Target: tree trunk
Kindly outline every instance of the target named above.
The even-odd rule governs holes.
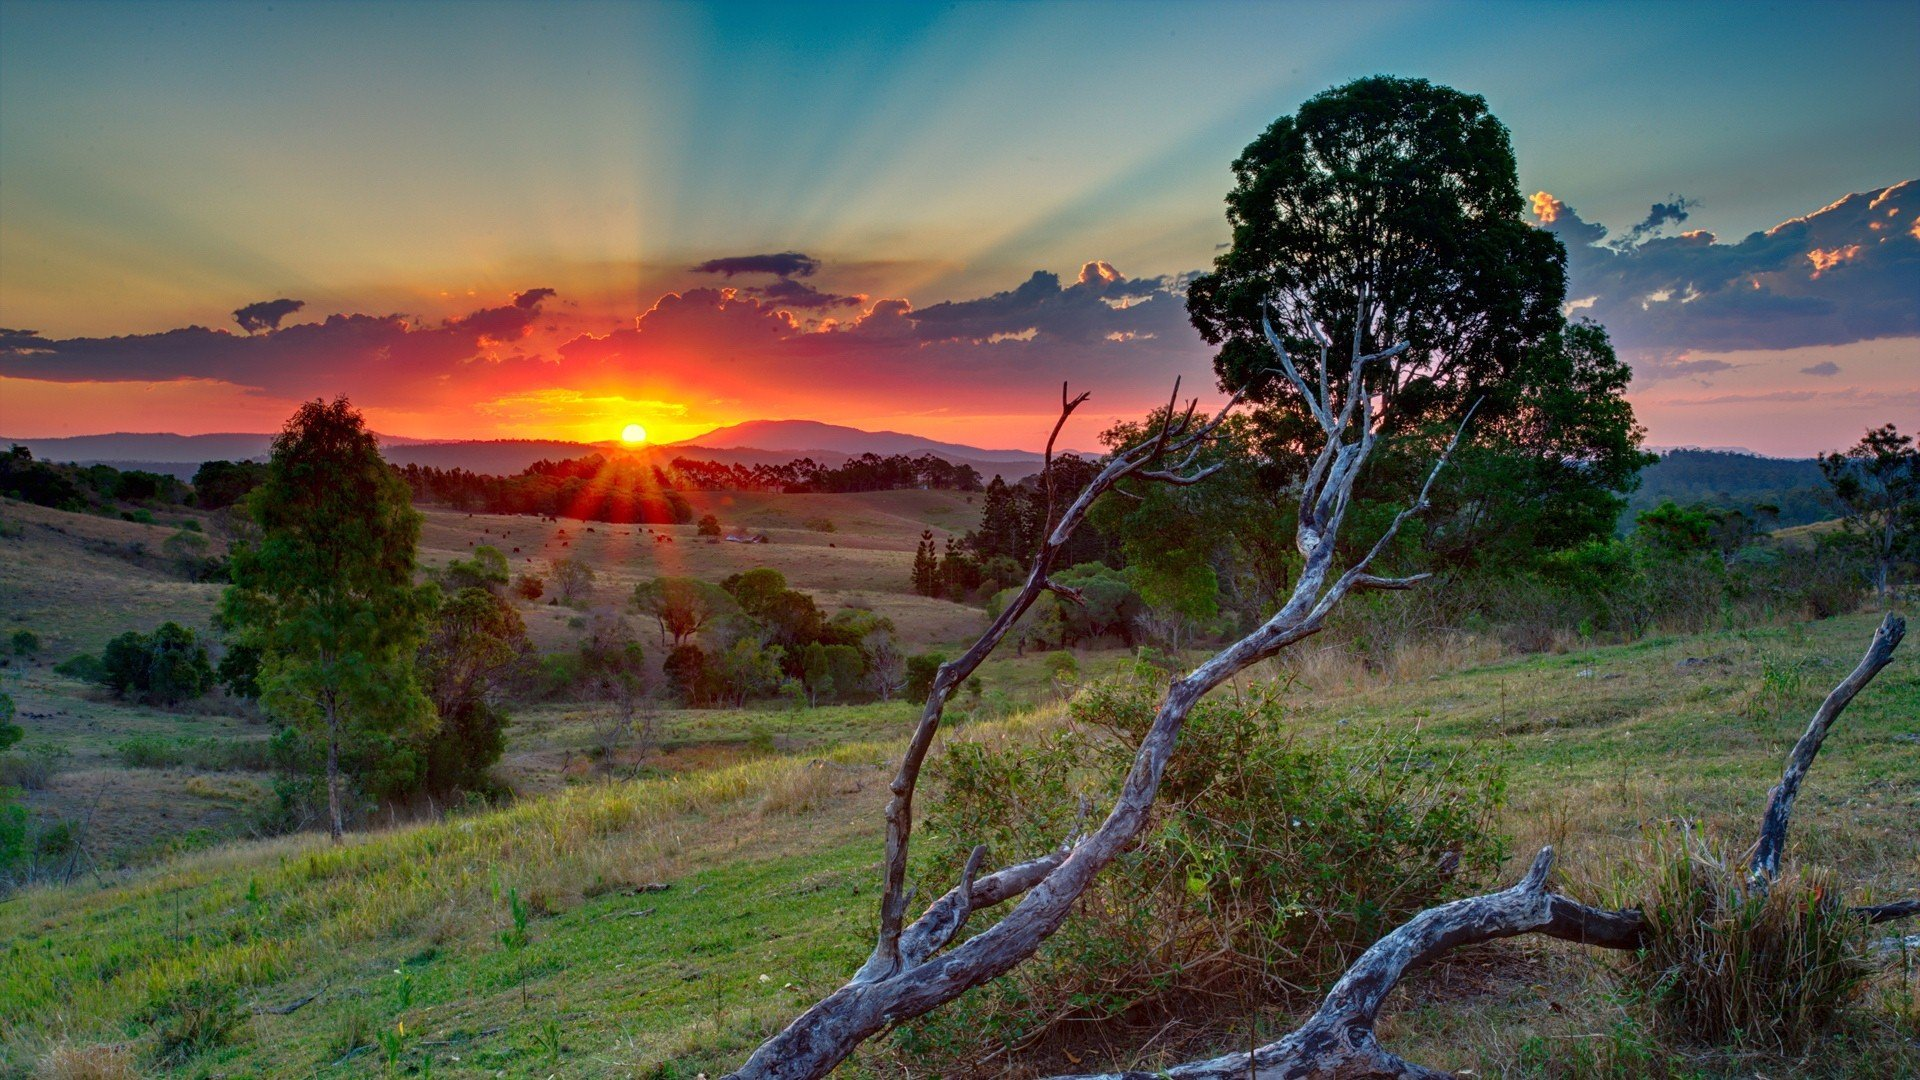
[[[330,839],[336,844],[342,841],[344,831],[341,804],[341,780],[339,762],[339,718],[335,707],[330,701],[327,707],[327,719],[328,735],[326,769],[326,779],[328,791]]]

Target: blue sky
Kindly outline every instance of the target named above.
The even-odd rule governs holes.
[[[1483,95],[1512,132],[1526,190],[1545,190],[1618,234],[1674,193],[1697,201],[1687,224],[1729,240],[1920,174],[1920,10],[1914,4],[1448,3],[1262,4],[347,4],[32,3],[0,1],[0,324],[61,337],[151,333],[191,323],[221,325],[235,306],[277,295],[303,298],[307,317],[366,310],[445,318],[534,286],[555,287],[583,321],[629,322],[709,257],[802,250],[823,263],[816,282],[859,297],[908,297],[918,306],[1011,290],[1038,268],[1071,277],[1084,262],[1103,259],[1133,278],[1201,269],[1227,235],[1221,208],[1231,159],[1262,127],[1320,89],[1372,72],[1425,77]]]

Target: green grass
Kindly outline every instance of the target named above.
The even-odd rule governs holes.
[[[143,1044],[143,1011],[197,978],[230,987],[249,1008],[319,997],[288,1015],[252,1011],[234,1043],[173,1073],[373,1075],[396,1046],[398,1065],[448,1076],[712,1075],[856,965],[870,933],[888,743],[824,741],[892,732],[892,715],[870,709],[717,714],[692,736],[730,738],[761,724],[810,724],[822,747],[671,777],[575,787],[499,811],[353,838],[339,849],[306,837],[219,847],[121,878],[26,892],[0,906],[0,1070],[24,1070],[54,1042]],[[1524,859],[1538,842],[1556,842],[1569,887],[1601,898],[1640,851],[1644,827],[1686,817],[1737,846],[1752,834],[1767,789],[1817,698],[1858,659],[1874,620],[1862,615],[1799,628],[1717,634],[1481,664],[1385,686],[1357,680],[1305,690],[1290,722],[1325,736],[1371,724],[1420,725],[1442,750],[1502,756],[1512,764],[1511,829]],[[1431,1065],[1552,1076],[1541,1048],[1611,1030],[1625,1055],[1643,1039],[1607,967],[1564,945],[1524,941],[1469,954],[1416,979],[1385,1030],[1391,1046]],[[1834,729],[1796,810],[1790,860],[1830,869],[1852,897],[1920,892],[1920,830],[1913,829],[1920,742],[1920,664],[1906,649]],[[1913,969],[1873,990],[1872,1036],[1797,1065],[1686,1059],[1696,1075],[1849,1075],[1838,1063],[1857,1058],[1892,1076],[1911,1061]],[[883,1042],[853,1075],[899,1073]],[[357,1024],[373,1046],[337,1065]],[[1805,670],[1799,690],[1778,694],[1783,664]],[[527,910],[524,945],[510,942],[515,900]],[[672,885],[662,893],[623,892],[655,880]],[[1677,671],[1686,656],[1711,662]]]

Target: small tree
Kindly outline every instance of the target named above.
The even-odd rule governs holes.
[[[583,684],[590,695],[604,704],[592,729],[604,763],[610,768],[621,750],[636,742],[642,753],[651,746],[655,732],[643,708],[646,690],[646,672],[643,650],[626,619],[617,615],[596,615],[580,648]]]
[[[1867,431],[1858,444],[1844,451],[1821,455],[1820,466],[1843,509],[1842,526],[1872,558],[1876,592],[1882,599],[1890,595],[1894,584],[1894,567],[1904,558],[1920,552],[1920,449],[1915,448],[1913,437],[1899,434],[1892,423]]]
[[[686,577],[663,577],[635,585],[631,601],[636,609],[655,618],[662,644],[682,645],[690,637],[708,626],[713,620],[733,611],[736,605],[724,590],[708,582]]]
[[[346,398],[304,403],[275,439],[266,478],[246,502],[259,538],[234,548],[233,583],[222,600],[221,617],[240,645],[259,649],[261,698],[268,710],[307,737],[324,742],[329,832],[337,843],[344,833],[342,749],[352,743],[357,750],[382,754],[434,726],[433,712],[415,677],[414,656],[433,605],[432,588],[413,584],[420,517],[411,507],[408,487],[381,458],[377,441]],[[390,762],[363,762],[372,769]]]
[[[939,668],[947,661],[946,655],[938,652],[929,652],[908,657],[905,662],[905,677],[904,694],[911,699],[924,699],[931,689]]]
[[[508,562],[504,554],[491,545],[481,545],[474,550],[471,560],[453,560],[442,572],[442,579],[450,591],[457,592],[471,587],[494,592],[505,588],[509,580]]]
[[[912,587],[917,594],[930,597],[938,594],[938,563],[933,535],[930,529],[923,530],[917,547],[912,572]]]
[[[576,606],[585,602],[591,595],[597,575],[592,567],[585,562],[575,558],[564,558],[553,562],[549,576],[559,601],[567,606]]]
[[[483,790],[488,784],[488,770],[504,753],[508,716],[501,702],[515,666],[532,651],[521,616],[509,603],[485,588],[466,588],[446,600],[437,611],[431,628],[418,653],[419,676],[441,722],[424,744],[426,790],[442,796],[465,790]]]
[[[169,706],[201,696],[213,687],[215,679],[206,648],[191,630],[169,620],[149,635],[128,631],[109,642],[101,657],[105,683],[117,696],[132,697],[146,704]]]
[[[697,535],[704,537],[720,537],[722,533],[722,527],[716,516],[710,513],[700,517],[697,528]]]

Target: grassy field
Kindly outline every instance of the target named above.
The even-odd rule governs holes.
[[[733,764],[632,781],[575,784],[501,810],[353,837],[340,849],[308,836],[230,845],[131,873],[27,891],[0,905],[0,1070],[30,1074],[44,1061],[123,1054],[145,1067],[163,1032],[218,1026],[195,1001],[237,994],[229,1039],[161,1075],[375,1075],[394,1068],[450,1076],[709,1076],[855,966],[869,938],[892,716],[874,709],[831,718],[786,714],[798,726]],[[1265,674],[1297,680],[1293,726],[1327,738],[1376,725],[1421,728],[1441,748],[1508,761],[1513,795],[1503,823],[1522,853],[1553,841],[1571,890],[1604,899],[1650,826],[1687,819],[1739,850],[1750,838],[1766,791],[1813,705],[1863,649],[1874,619],[1859,615],[1805,626],[1673,638],[1554,656],[1434,663],[1392,678],[1306,664]],[[1576,1051],[1644,1037],[1611,974],[1612,959],[1558,943],[1522,940],[1472,950],[1417,977],[1395,996],[1382,1036],[1413,1059],[1483,1075],[1581,1075]],[[1920,665],[1907,650],[1849,710],[1817,764],[1796,813],[1791,858],[1832,868],[1863,897],[1920,892]],[[1801,1062],[1700,1057],[1699,1076],[1867,1075],[1920,1070],[1920,979],[1910,961],[1875,985],[1868,1004],[1870,1055],[1830,1047]],[[850,1075],[911,1075],[883,1039]],[[687,736],[706,743],[782,718],[740,714]],[[962,738],[992,734],[995,724],[1057,723],[1056,709],[962,728]],[[1015,1061],[1034,1071],[1120,1063],[1060,1060]]]
[[[263,740],[270,730],[249,707],[216,694],[179,713],[136,707],[51,669],[76,653],[98,653],[112,637],[131,629],[146,632],[168,619],[208,634],[223,586],[187,580],[165,547],[187,522],[197,526],[210,555],[224,551],[225,516],[178,509],[145,524],[0,500],[0,638],[22,628],[39,636],[37,654],[0,657],[0,676],[18,704],[29,745],[60,754],[61,769],[45,786],[27,792],[27,805],[43,821],[72,821],[84,834],[76,866],[115,866],[245,833],[265,795],[264,774],[232,770],[126,767],[119,748],[142,737],[226,744]],[[768,535],[769,544],[741,545],[700,539],[694,525],[639,527],[426,509],[420,553],[421,566],[435,570],[487,543],[507,553],[514,572],[545,576],[554,560],[578,557],[594,568],[597,582],[585,609],[516,600],[538,650],[575,649],[593,613],[625,610],[634,583],[667,573],[715,580],[757,566],[774,566],[830,612],[849,606],[869,607],[895,620],[903,645],[913,653],[969,641],[985,618],[978,608],[914,595],[908,584],[913,552],[925,528],[943,540],[974,527],[980,510],[967,495],[934,490],[849,494],[693,493],[698,511]],[[794,751],[860,738],[890,738],[912,719],[907,705],[872,705],[765,714],[660,709],[663,750],[626,771],[683,771],[742,759],[763,746]],[[502,774],[536,792],[581,780],[592,709],[564,703],[525,708]],[[1045,690],[1036,659],[997,666],[982,674],[997,705],[1035,701]],[[663,656],[645,619],[634,617],[656,668]]]

